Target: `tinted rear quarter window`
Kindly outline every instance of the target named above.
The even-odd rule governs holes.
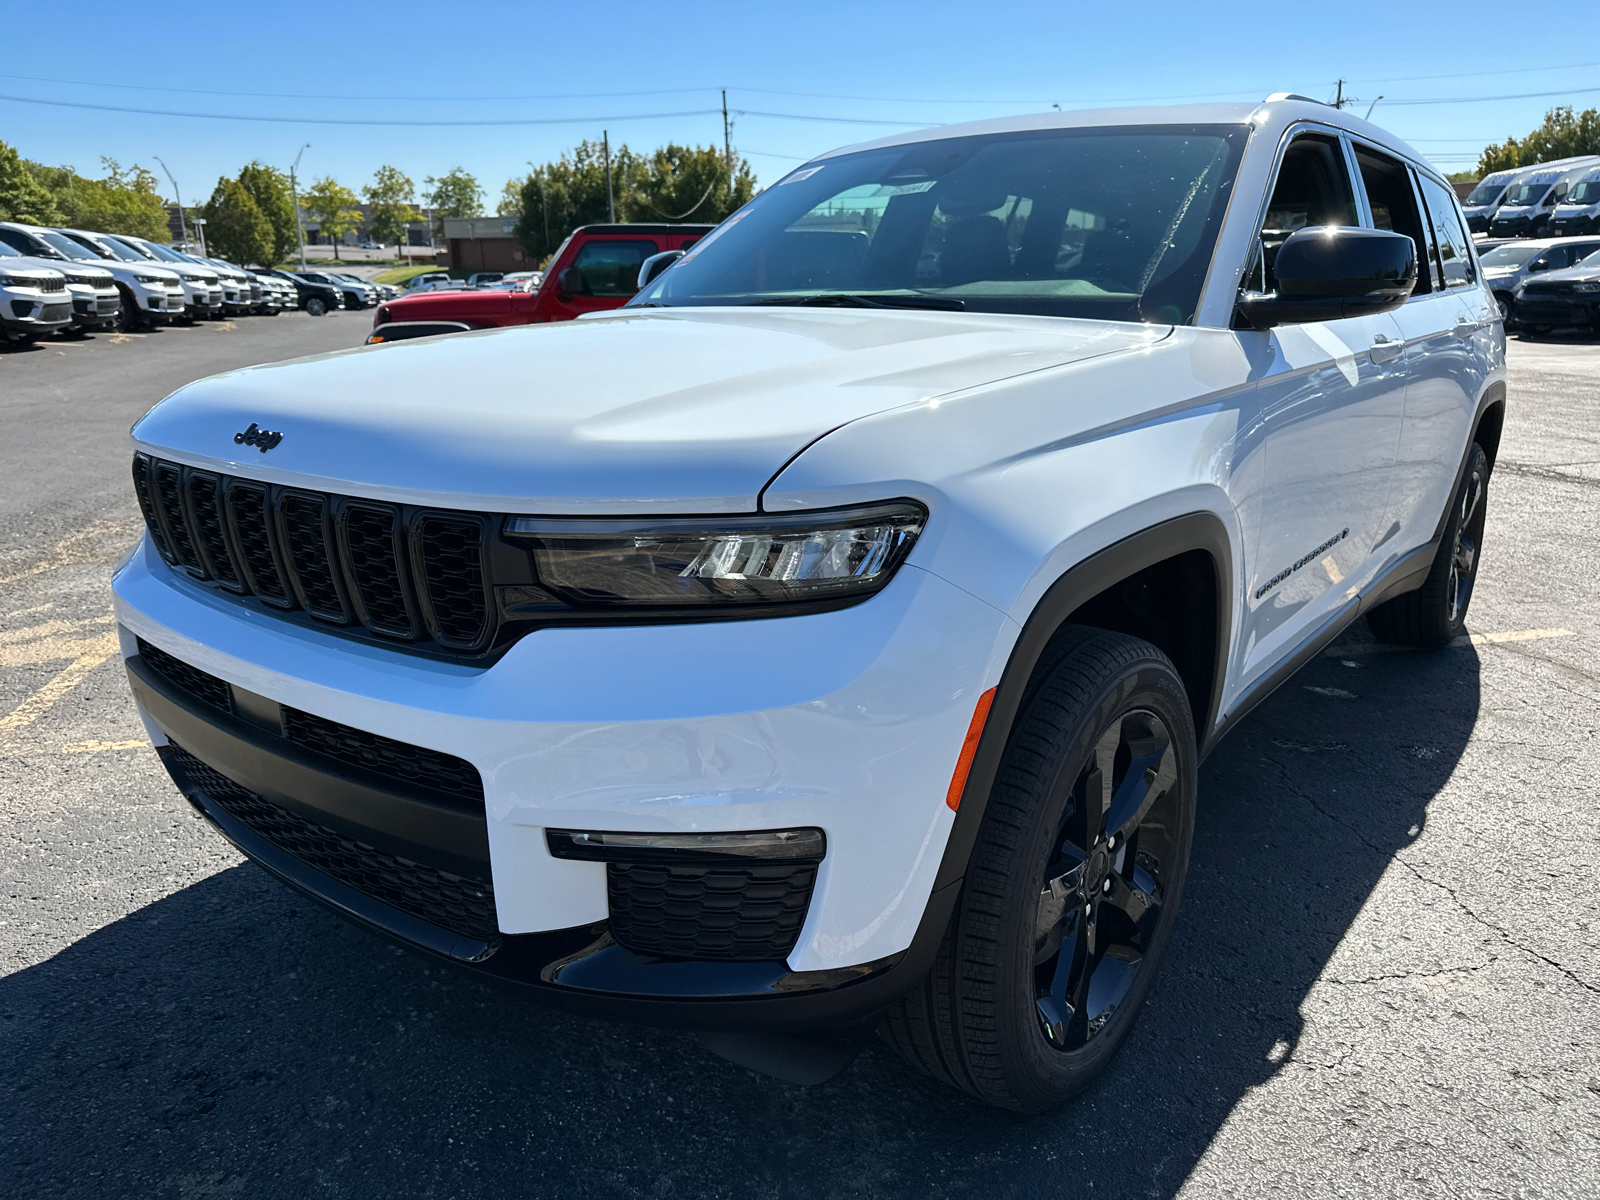
[[[1476,270],[1470,247],[1470,240],[1459,217],[1454,193],[1428,176],[1418,175],[1419,182],[1435,236],[1440,268],[1446,288],[1468,286],[1476,281]]]

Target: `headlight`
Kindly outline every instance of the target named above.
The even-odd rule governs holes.
[[[183,275],[181,278],[185,281],[194,284],[202,284],[206,282],[204,277],[196,275]]]
[[[0,274],[0,287],[14,288],[29,287],[38,287],[38,281],[24,278]]]
[[[895,501],[858,508],[819,510],[795,514],[626,521],[515,517],[506,519],[505,536],[529,546],[539,586],[578,608],[607,607],[695,608],[787,604],[859,598],[883,588],[906,557],[926,520],[926,509],[915,501]]]
[[[149,285],[159,285],[166,282],[163,277],[137,274],[134,277],[138,282]]]
[[[1572,290],[1575,293],[1591,293],[1600,292],[1600,282],[1578,282],[1573,285]]]

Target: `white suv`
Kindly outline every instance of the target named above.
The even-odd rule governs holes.
[[[580,320],[355,350],[233,373],[182,388],[133,427],[134,481],[149,530],[113,579],[122,647],[144,722],[179,788],[222,834],[283,880],[397,940],[577,1011],[699,1026],[719,1052],[797,1076],[846,1061],[853,1039],[878,1026],[912,1063],[997,1105],[1039,1110],[1082,1089],[1128,1034],[1168,943],[1189,861],[1200,759],[1263,698],[1360,616],[1387,641],[1439,647],[1463,632],[1505,399],[1504,336],[1449,186],[1408,146],[1344,111],[1281,95],[1261,104],[1045,114],[899,135],[817,157],[763,192],[615,311]]]

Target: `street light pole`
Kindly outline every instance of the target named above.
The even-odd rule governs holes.
[[[292,206],[294,210],[297,232],[297,239],[299,248],[300,268],[302,272],[306,270],[305,249],[303,224],[297,196],[297,186],[296,171],[304,149],[310,148],[310,144],[305,144],[301,148],[292,165],[290,173]]]
[[[195,226],[200,244],[201,258],[207,257],[204,233],[204,227],[207,223],[205,218],[195,217],[192,222]]]
[[[180,223],[180,234],[183,241],[187,244],[188,236],[181,196],[176,180],[164,162],[157,156],[152,156],[162,167],[173,187],[179,213]]]

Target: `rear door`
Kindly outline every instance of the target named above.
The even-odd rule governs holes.
[[[555,293],[549,315],[550,320],[572,319],[589,312],[603,311],[620,307],[635,294],[639,269],[645,259],[660,251],[659,243],[651,238],[604,235],[584,241],[579,247],[569,267],[577,273],[573,290],[563,290],[559,276],[555,282]]]
[[[1242,677],[1247,680],[1274,666],[1354,596],[1370,574],[1371,555],[1381,534],[1404,401],[1404,357],[1399,328],[1389,313],[1238,332],[1246,357],[1271,364],[1258,389],[1259,408],[1248,428],[1241,428],[1241,450],[1258,444],[1263,465],[1260,501],[1241,510],[1241,521],[1257,525],[1252,560],[1248,563]],[[1317,131],[1296,135],[1284,152],[1262,227],[1260,261],[1248,287],[1274,290],[1271,263],[1278,245],[1293,231],[1312,226],[1360,224],[1344,145],[1336,133]]]
[[[1391,186],[1387,173],[1397,161],[1378,152],[1362,150],[1363,176],[1375,220],[1386,205],[1397,227],[1416,221],[1424,228],[1430,268],[1430,291],[1415,296],[1395,314],[1406,340],[1407,381],[1405,415],[1385,533],[1391,560],[1431,541],[1454,484],[1486,373],[1499,310],[1480,284],[1468,236],[1452,190],[1428,176],[1404,166],[1407,187]],[[1417,211],[1401,211],[1409,195]]]

